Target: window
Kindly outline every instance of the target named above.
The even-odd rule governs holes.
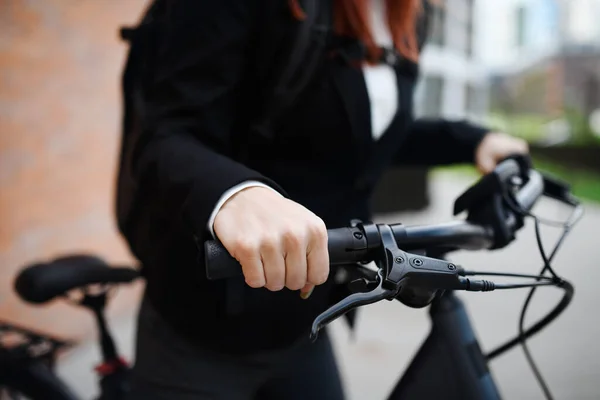
[[[472,84],[467,84],[465,87],[465,97],[466,113],[471,117],[479,116],[484,110],[483,95],[482,90]]]
[[[471,56],[473,44],[473,4],[472,0],[456,0],[449,3],[443,8],[444,14],[443,16],[445,27],[443,34],[445,36],[443,45],[450,50],[458,54],[467,58]]]
[[[422,104],[422,110],[423,116],[430,117],[439,117],[442,113],[444,81],[442,77],[436,76],[426,76],[423,81]]]
[[[474,45],[475,37],[473,24],[473,20],[471,19],[467,25],[466,29],[467,31],[467,40],[465,53],[467,57],[468,58],[472,58],[474,54]]]
[[[466,49],[465,53],[468,58],[472,58],[474,54],[474,42],[475,38],[474,21],[475,16],[474,13],[474,5],[472,0],[468,0],[468,8],[466,26],[467,36],[467,40]]]
[[[526,10],[525,6],[520,6],[517,10],[516,23],[517,23],[516,27],[517,31],[516,30],[517,47],[521,48],[525,46],[526,38]]]
[[[444,46],[445,27],[446,13],[444,6],[433,5],[431,13],[431,24],[430,43],[440,46]]]

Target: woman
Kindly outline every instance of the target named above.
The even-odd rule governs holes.
[[[463,122],[412,119],[412,95],[417,76],[420,37],[416,33],[421,20],[419,0],[334,0],[334,31],[330,38],[352,38],[367,50],[361,59],[348,60],[342,48],[332,49],[322,59],[310,83],[275,129],[274,139],[266,141],[251,137],[244,143],[246,158],[237,158],[239,132],[248,132],[264,101],[263,79],[277,58],[277,51],[270,60],[261,49],[274,49],[286,41],[295,18],[302,18],[303,11],[295,1],[207,0],[172,0],[167,20],[168,29],[161,33],[152,79],[144,87],[145,118],[140,122],[144,140],[136,146],[132,164],[135,173],[137,202],[131,216],[135,228],[123,233],[141,264],[148,284],[140,312],[132,399],[343,399],[343,392],[329,339],[324,333],[314,345],[307,341],[312,320],[335,300],[337,286],[329,276],[326,229],[347,226],[352,218],[370,220],[369,199],[382,171],[394,164],[433,165],[470,162],[486,173],[503,157],[528,150],[522,141]],[[208,282],[204,275],[202,242],[217,237],[242,266],[245,282]],[[382,48],[395,49],[401,55],[400,62],[382,63]],[[267,25],[280,30],[261,35]]]

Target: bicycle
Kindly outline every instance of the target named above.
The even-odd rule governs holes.
[[[94,314],[102,353],[102,362],[95,367],[101,393],[97,400],[124,400],[129,391],[128,378],[130,369],[128,363],[120,356],[108,328],[104,314],[104,309],[112,289],[117,285],[131,283],[140,277],[138,271],[129,267],[110,267],[102,258],[86,255],[73,255],[56,259],[46,263],[38,263],[24,268],[15,280],[15,289],[20,298],[32,304],[44,304],[58,298],[64,298],[72,304],[86,308]],[[7,397],[12,400],[28,399],[35,400],[79,400],[78,396],[55,374],[54,369],[57,352],[73,346],[73,343],[60,341],[24,328],[17,328],[9,324],[4,324],[5,328],[0,334],[19,334],[23,338],[17,346],[0,346],[0,388],[4,387]]]
[[[332,267],[354,265],[359,268],[346,268],[353,293],[315,318],[310,334],[314,341],[320,329],[352,309],[384,300],[398,300],[404,305],[415,308],[430,306],[429,314],[433,324],[429,335],[390,394],[387,400],[442,398],[452,400],[485,400],[500,399],[500,394],[488,367],[488,362],[520,343],[546,398],[552,399],[551,393],[539,372],[526,345],[526,339],[537,333],[563,312],[572,300],[574,289],[569,282],[559,277],[550,264],[567,234],[583,213],[579,201],[570,194],[568,186],[533,169],[528,157],[516,156],[505,160],[491,173],[483,177],[454,202],[454,216],[467,211],[467,219],[429,226],[410,226],[366,223],[354,221],[350,227],[328,230],[328,248]],[[486,291],[517,288],[531,288],[520,317],[518,336],[488,353],[483,354],[462,301],[454,295],[454,291]],[[514,273],[469,271],[444,259],[446,255],[458,249],[474,250],[503,248],[515,240],[515,233],[524,226],[525,216],[535,219],[536,239],[545,265],[538,276]],[[574,208],[570,218],[562,224],[564,232],[548,257],[542,245],[539,227],[541,222],[556,225],[555,221],[542,220],[529,212],[542,195],[552,198]],[[241,267],[218,241],[207,241],[205,245],[207,278],[217,280],[241,275]],[[564,297],[549,314],[528,328],[524,329],[524,318],[535,289],[540,286],[555,286],[564,289]],[[496,284],[492,281],[469,278],[480,275],[533,279],[530,283]],[[373,261],[378,268],[368,268]]]
[[[420,398],[439,398],[443,392],[447,399],[500,399],[499,393],[488,368],[488,362],[518,344],[528,353],[525,340],[545,327],[567,307],[573,296],[573,286],[555,274],[550,264],[566,234],[582,215],[582,208],[565,185],[535,171],[525,157],[513,157],[501,162],[493,172],[483,177],[456,200],[454,214],[468,213],[467,219],[427,226],[411,226],[364,223],[355,220],[349,227],[328,230],[331,265],[346,271],[352,294],[322,313],[314,322],[310,334],[313,341],[324,326],[354,308],[384,300],[398,300],[406,306],[420,308],[429,306],[432,328],[428,337],[389,396],[389,400]],[[85,306],[94,312],[100,333],[104,367],[99,370],[101,400],[122,400],[127,392],[128,365],[119,357],[102,314],[110,285],[131,282],[139,277],[136,270],[129,268],[111,268],[99,258],[87,256],[72,256],[25,268],[16,279],[15,288],[22,299],[31,303],[44,303],[80,288],[85,294],[75,304]],[[459,290],[480,291],[543,286],[558,286],[566,292],[561,301],[550,314],[527,329],[523,328],[523,319],[532,291],[522,312],[519,336],[486,355],[482,353],[463,304],[452,292]],[[523,227],[527,215],[535,219],[538,239],[545,266],[540,275],[531,275],[469,271],[446,260],[444,256],[457,249],[495,249],[505,247],[515,239],[515,233]],[[539,240],[539,225],[542,221],[529,211],[541,196],[551,197],[575,208],[572,216],[564,225],[564,233],[550,256],[546,256]],[[0,384],[22,392],[34,400],[77,400],[62,381],[47,367],[41,381],[37,376],[25,375],[15,381],[0,372]],[[208,279],[237,279],[241,274],[240,266],[217,241],[204,242],[206,253],[206,273]],[[485,274],[534,279],[531,283],[502,285],[470,277]],[[86,288],[90,285],[102,285],[103,290],[91,294]],[[547,397],[552,397],[538,372],[535,373]],[[44,387],[48,390],[40,397],[36,387]],[[24,363],[38,366],[38,362],[28,358]],[[532,368],[537,371],[533,360],[528,356]],[[373,261],[377,268],[369,267]]]

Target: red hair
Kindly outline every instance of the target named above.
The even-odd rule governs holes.
[[[357,38],[366,46],[369,62],[375,62],[381,57],[381,51],[375,42],[371,30],[369,14],[369,0],[334,0],[334,29],[337,34]],[[418,14],[421,9],[421,0],[385,0],[386,6],[387,22],[397,51],[406,58],[416,62],[419,55],[416,25]],[[289,0],[292,13],[298,19],[304,19],[305,15],[297,0]]]

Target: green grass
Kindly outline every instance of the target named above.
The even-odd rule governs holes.
[[[535,159],[534,161],[536,168],[540,170],[567,182],[571,185],[571,189],[574,195],[582,199],[598,202],[600,203],[600,174],[582,169],[568,168],[558,165],[543,159]]]
[[[552,119],[542,115],[530,114],[508,114],[496,111],[489,113],[487,120],[487,126],[491,127],[493,130],[506,132],[512,135],[526,140],[530,143],[538,142],[546,137],[545,127]],[[600,145],[600,137],[592,134],[591,129],[588,125],[587,119],[575,112],[570,111],[565,113],[561,118],[567,119],[571,125],[572,133],[572,137],[567,141],[571,145],[587,146],[592,145]]]
[[[488,126],[492,127],[495,130],[506,132],[514,136],[520,137],[530,142],[535,142],[544,138],[544,125],[549,122],[548,118],[542,116],[530,114],[504,115],[500,113],[491,113],[489,116]]]
[[[575,196],[581,199],[600,203],[600,174],[584,170],[564,167],[553,163],[543,159],[535,158],[534,163],[536,169],[569,183],[572,191]],[[441,172],[450,172],[466,176],[475,179],[480,175],[474,167],[467,165],[459,165],[457,166],[439,167],[432,170],[432,173]]]

